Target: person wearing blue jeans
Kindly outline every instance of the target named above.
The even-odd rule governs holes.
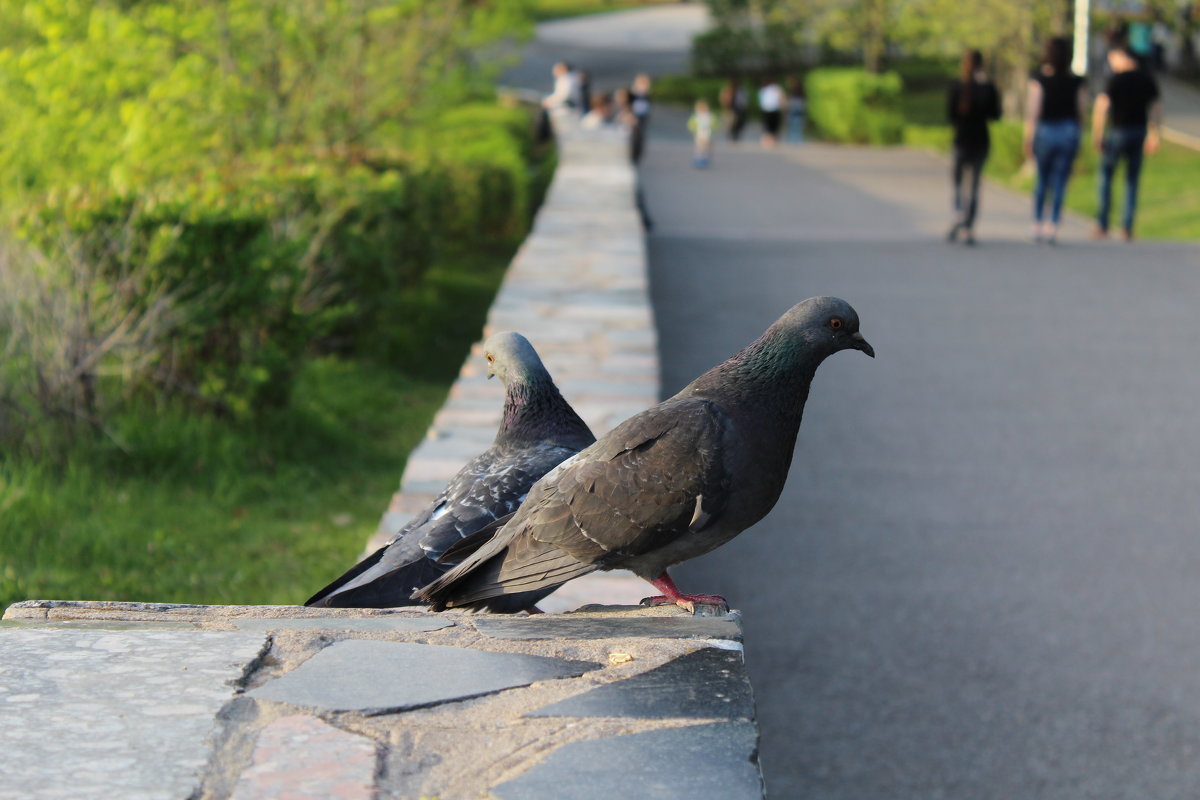
[[[1081,124],[1087,105],[1086,85],[1083,79],[1071,72],[1072,43],[1064,37],[1056,37],[1047,42],[1041,67],[1032,77],[1029,86],[1024,142],[1025,155],[1035,160],[1037,172],[1033,202],[1034,241],[1055,242],[1067,185],[1080,144]],[[1048,194],[1051,200],[1050,220],[1045,222],[1045,207]]]
[[[1093,145],[1101,154],[1097,224],[1093,234],[1094,238],[1104,238],[1108,235],[1113,177],[1119,161],[1125,160],[1125,197],[1121,222],[1123,235],[1126,241],[1132,240],[1139,180],[1144,152],[1151,154],[1157,151],[1161,121],[1161,106],[1159,89],[1152,75],[1139,68],[1135,55],[1127,48],[1121,45],[1108,52],[1108,61],[1112,71],[1104,92],[1098,96],[1093,112],[1092,125]],[[1105,122],[1111,123],[1105,137]]]

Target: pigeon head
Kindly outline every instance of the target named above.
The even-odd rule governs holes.
[[[874,350],[859,331],[859,319],[855,310],[845,301],[839,298],[826,296],[807,299],[791,308],[769,328],[764,337],[802,343],[808,351],[822,358],[842,350],[853,349],[859,350],[871,357],[875,356]]]
[[[540,379],[549,379],[548,373],[530,342],[521,334],[513,332],[501,332],[492,335],[484,342],[484,351],[488,364],[488,377],[498,376],[506,385],[512,383],[527,383]]]

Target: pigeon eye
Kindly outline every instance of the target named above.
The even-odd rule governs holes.
[[[489,363],[493,363],[494,361],[494,356],[490,353],[486,355],[486,358]]]
[[[843,326],[843,320],[839,318],[835,317],[830,320],[828,324],[830,328],[834,330],[840,330]]]

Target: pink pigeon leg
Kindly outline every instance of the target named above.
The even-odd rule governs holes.
[[[664,594],[662,595],[643,598],[640,604],[653,606],[670,604],[674,604],[693,614],[695,613],[695,603],[714,604],[728,610],[728,604],[725,598],[717,595],[697,595],[681,593],[668,573],[664,571],[661,575],[649,581]]]

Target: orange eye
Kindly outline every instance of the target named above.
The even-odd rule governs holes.
[[[489,363],[493,363],[494,361],[494,356],[490,353],[486,355],[486,358]]]
[[[829,322],[829,327],[834,330],[838,330],[843,327],[843,323],[842,319],[834,317]]]

